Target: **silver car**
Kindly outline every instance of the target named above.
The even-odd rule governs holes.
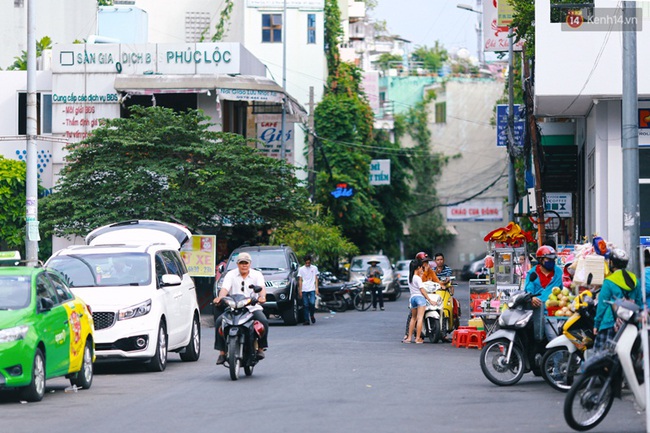
[[[410,260],[399,260],[395,266],[395,270],[396,278],[399,284],[401,290],[409,290],[408,282],[409,272]]]
[[[365,280],[367,270],[369,267],[369,261],[373,260],[377,260],[384,273],[382,280],[383,290],[383,295],[393,302],[402,294],[392,266],[387,256],[381,255],[363,255],[353,257],[350,263],[349,281],[353,282]]]

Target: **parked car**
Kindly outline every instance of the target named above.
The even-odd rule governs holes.
[[[386,255],[362,255],[353,257],[350,263],[350,274],[349,281],[363,281],[366,276],[366,272],[369,266],[369,260],[375,260],[379,261],[379,266],[382,268],[384,275],[382,279],[383,290],[384,296],[390,300],[395,301],[401,294],[399,283],[395,277],[394,269]]]
[[[486,270],[484,260],[486,255],[485,253],[480,256],[480,258],[474,261],[463,266],[461,273],[461,278],[466,281],[472,279],[482,278],[485,274]]]
[[[395,265],[395,269],[396,279],[398,280],[399,284],[401,290],[409,290],[408,282],[409,272],[410,260],[399,260]]]
[[[68,377],[72,385],[81,388],[90,388],[93,378],[94,345],[93,332],[93,320],[88,306],[70,291],[63,276],[51,269],[27,266],[15,266],[15,260],[11,260],[13,264],[0,267],[0,388],[18,388],[21,400],[35,402],[43,399],[47,379],[62,376]],[[11,257],[19,260],[18,252],[11,252]],[[10,254],[2,253],[6,258]]]
[[[85,237],[86,245],[71,246],[58,251],[47,261],[46,266],[57,270],[68,279],[72,291],[86,301],[92,309],[95,326],[95,341],[97,360],[137,360],[146,361],[150,371],[163,371],[167,366],[168,351],[178,352],[182,361],[197,361],[200,355],[200,317],[195,286],[179,253],[180,247],[192,237],[188,228],[176,224],[159,221],[138,220],[112,224],[95,229]]]
[[[298,298],[298,260],[293,250],[289,246],[281,245],[279,246],[244,246],[237,248],[232,252],[222,275],[215,285],[215,296],[222,286],[226,273],[237,267],[236,262],[237,256],[243,252],[250,253],[252,260],[252,267],[262,272],[264,276],[266,285],[266,301],[263,305],[264,313],[268,316],[280,316],[286,325],[294,325],[303,321],[302,304]]]

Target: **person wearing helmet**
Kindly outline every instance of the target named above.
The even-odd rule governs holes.
[[[631,272],[626,269],[629,261],[629,256],[623,249],[613,249],[610,253],[608,259],[608,263],[610,271],[610,275],[605,278],[598,296],[598,300],[594,322],[594,334],[596,334],[594,345],[594,350],[601,350],[604,346],[607,340],[612,339],[615,334],[615,325],[616,321],[610,303],[618,299],[624,298],[634,302],[638,305],[642,307],[642,295],[637,277]]]
[[[557,336],[552,324],[548,320],[544,321],[545,303],[554,287],[563,287],[562,283],[563,271],[556,263],[557,254],[554,248],[548,245],[543,245],[537,249],[536,254],[538,264],[531,268],[526,277],[524,290],[533,295],[531,303],[534,309],[533,317],[535,328],[535,334],[536,340],[540,341],[544,339],[544,334],[549,341]]]

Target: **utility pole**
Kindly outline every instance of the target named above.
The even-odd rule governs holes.
[[[512,27],[510,25],[508,34],[509,40],[509,61],[508,84],[509,101],[508,124],[508,175],[508,209],[509,221],[514,222],[514,213],[516,197],[516,179],[514,165],[515,154],[514,123],[514,90],[513,86],[514,74],[514,53],[513,46],[514,36]]]
[[[26,230],[25,250],[27,263],[33,266],[38,263],[38,242],[40,238],[38,228],[38,205],[37,186],[38,182],[37,165],[37,150],[36,146],[37,124],[36,83],[36,51],[35,28],[35,9],[33,0],[27,0],[27,85],[26,130]]]
[[[309,86],[309,97],[308,136],[308,159],[307,163],[308,167],[308,185],[309,195],[312,202],[313,203],[315,199],[315,183],[314,160],[314,104],[315,106],[314,97],[314,86]]]
[[[622,114],[621,122],[622,126],[623,188],[623,227],[624,247],[630,256],[629,269],[639,276],[639,263],[638,246],[640,242],[639,176],[638,125],[637,121],[638,105],[637,82],[637,32],[635,1],[623,1],[623,29],[622,52],[623,73]]]
[[[286,146],[286,108],[287,104],[286,85],[286,56],[287,34],[286,16],[287,8],[286,0],[283,0],[282,34],[282,49],[283,53],[282,58],[282,87],[284,91],[282,99],[281,131],[281,141],[280,158],[283,162],[285,160]]]

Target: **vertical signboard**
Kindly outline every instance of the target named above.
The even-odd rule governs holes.
[[[281,121],[279,118],[276,120],[267,120],[257,123],[257,137],[260,141],[258,144],[258,149],[267,156],[278,159],[280,158],[282,141],[282,134]],[[294,124],[290,122],[286,122],[285,147],[285,159],[289,164],[293,164],[294,160]]]
[[[483,37],[484,51],[499,52],[508,51],[510,40],[508,37],[509,28],[507,24],[499,24],[499,4],[504,3],[508,3],[507,0],[483,0],[482,10],[483,22]],[[520,40],[514,44],[513,51],[521,51],[523,47],[524,41]],[[507,14],[506,9],[502,9],[502,17],[501,22],[507,22]]]
[[[379,160],[372,160],[370,166],[370,185],[390,185],[390,160],[386,159]]]
[[[189,275],[193,277],[215,277],[215,268],[217,243],[215,235],[192,235],[191,240],[184,245],[181,250],[181,255],[188,269]]]

